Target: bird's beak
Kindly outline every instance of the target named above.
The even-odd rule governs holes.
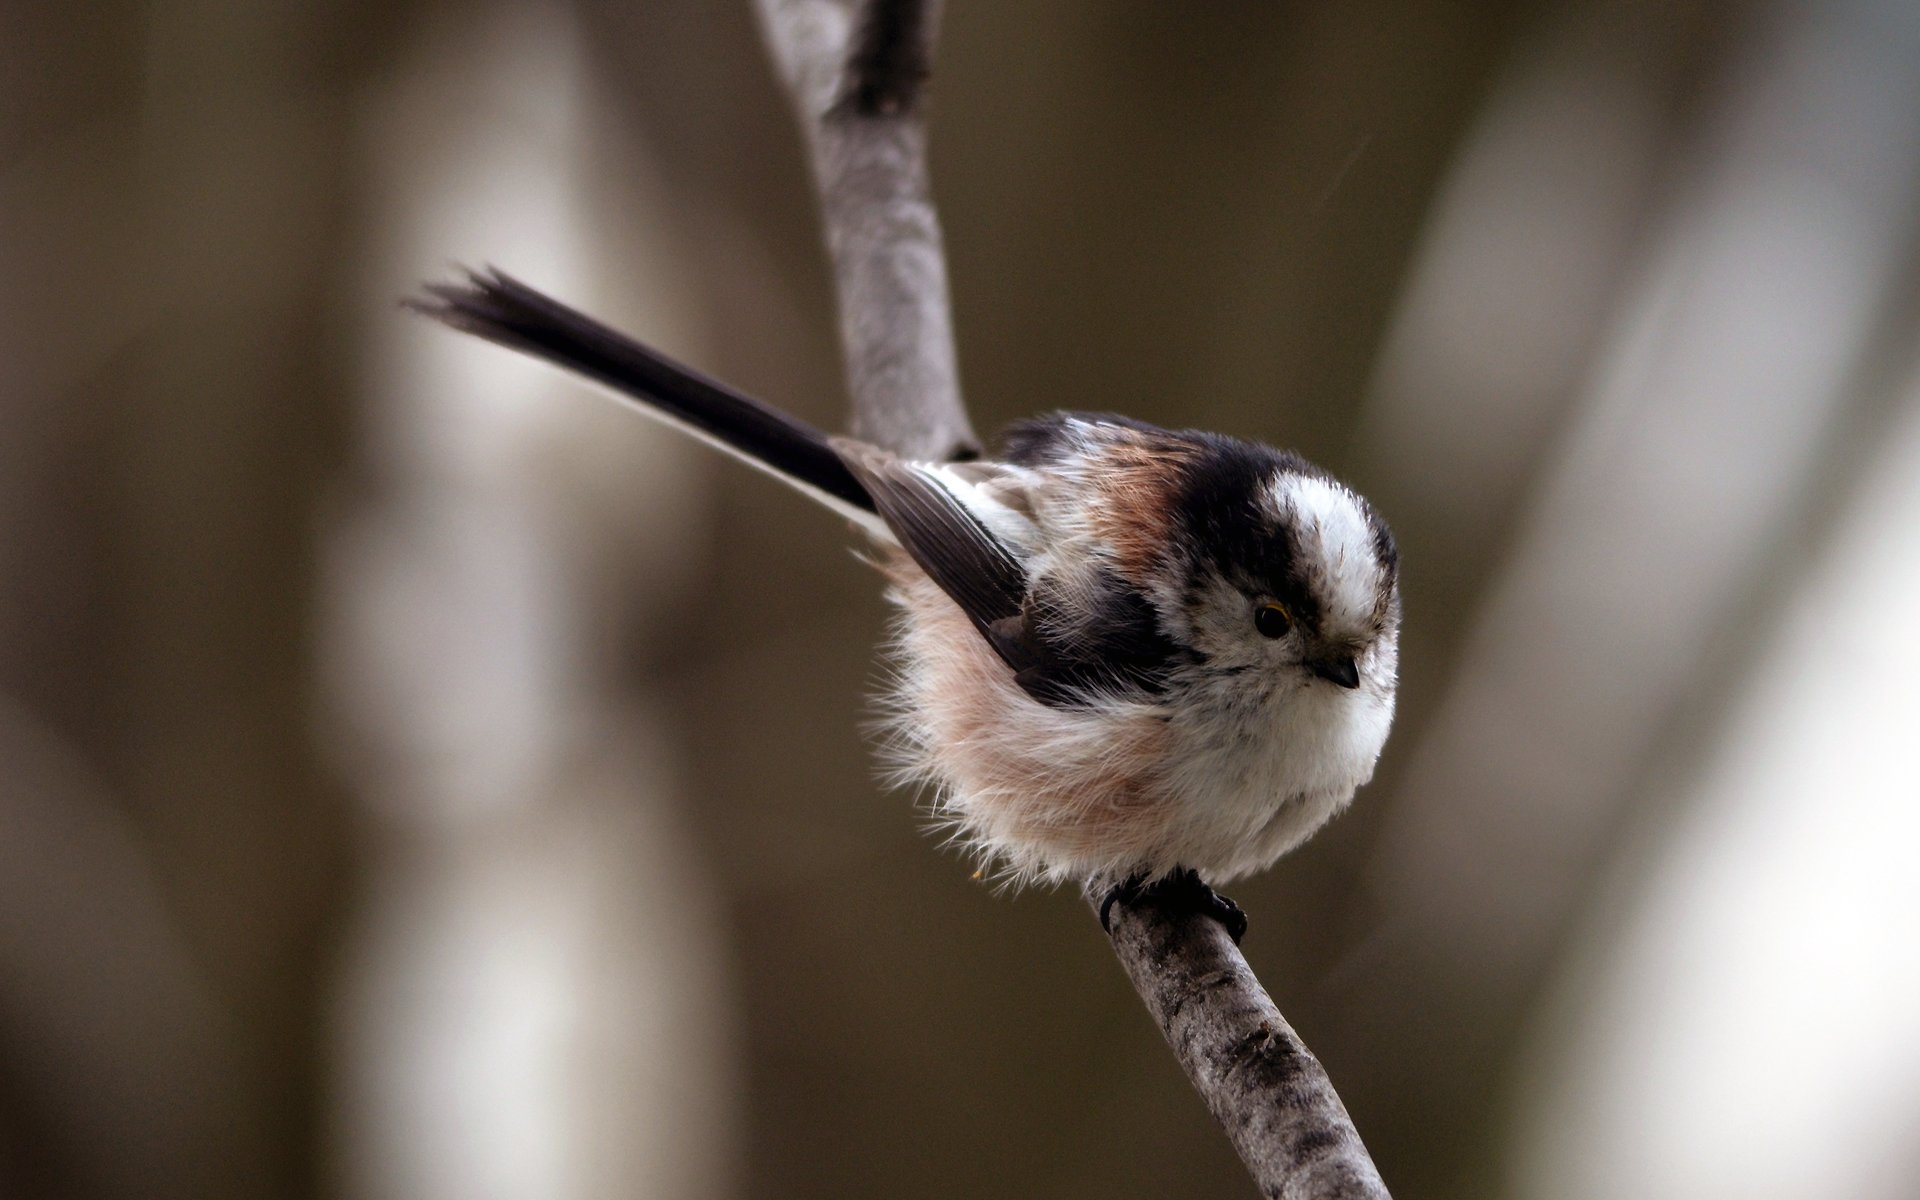
[[[1308,665],[1315,674],[1346,689],[1353,689],[1359,687],[1359,674],[1354,657],[1349,654],[1336,654],[1312,659]]]

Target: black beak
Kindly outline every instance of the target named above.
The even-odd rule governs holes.
[[[1350,655],[1340,655],[1328,658],[1313,660],[1309,665],[1311,670],[1320,677],[1347,689],[1357,688],[1359,684],[1359,675],[1355,659]]]

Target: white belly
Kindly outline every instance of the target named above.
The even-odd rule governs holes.
[[[1259,705],[1198,704],[1174,720],[1164,778],[1164,802],[1178,814],[1164,851],[1174,865],[1193,867],[1210,882],[1222,882],[1262,869],[1307,838],[1348,803],[1358,788],[1369,780],[1391,724],[1393,693],[1342,689],[1315,680]]]

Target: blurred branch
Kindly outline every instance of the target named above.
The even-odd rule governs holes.
[[[859,3],[854,0],[757,0],[766,37],[791,91],[806,134],[839,296],[844,350],[853,399],[852,430],[857,436],[915,457],[937,459],[971,456],[980,448],[960,399],[943,247],[926,171],[925,85],[938,23],[940,0]]]
[[[912,457],[945,458],[978,451],[958,388],[943,252],[926,170],[925,83],[931,64],[941,0],[757,0],[767,40],[790,89],[808,140],[836,280],[857,435]],[[1218,921],[1148,899],[1114,906],[1111,926],[1114,951],[1186,1071],[1267,1197],[1386,1197],[1385,1188],[1326,1073],[1290,1028]]]

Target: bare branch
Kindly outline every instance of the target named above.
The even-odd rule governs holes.
[[[1196,1088],[1267,1196],[1317,1200],[1384,1198],[1389,1195],[1328,1075],[1278,1010],[1223,927],[1211,917],[1157,903],[1150,897],[1131,904],[1115,904],[1110,915],[1111,940],[1117,957]],[[1087,899],[1098,908],[1099,895],[1090,893]]]
[[[792,92],[808,141],[838,287],[843,338],[854,402],[853,427],[856,435],[916,458],[970,455],[978,450],[958,389],[943,251],[927,180],[924,88],[935,42],[940,0],[757,0],[767,40]],[[1221,925],[1210,918],[1165,907],[1149,897],[1112,909],[1112,942],[1117,955],[1184,1068],[1267,1196],[1304,1200],[1382,1198],[1388,1195],[1329,1078],[1280,1014]]]
[[[925,82],[939,16],[937,0],[857,3],[852,0],[757,0],[766,36],[790,88],[807,138],[839,295],[844,352],[853,396],[852,430],[857,436],[917,458],[971,457],[980,448],[960,397],[943,247],[926,171]]]

